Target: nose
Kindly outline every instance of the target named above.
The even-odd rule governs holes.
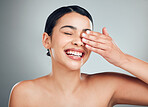
[[[79,37],[75,37],[72,42],[72,44],[80,47],[80,46],[84,46],[84,42],[83,44],[82,40],[80,36]]]

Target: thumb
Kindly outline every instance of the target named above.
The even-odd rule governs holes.
[[[102,30],[102,33],[105,35],[109,36],[108,32],[107,31],[106,27],[105,26]]]

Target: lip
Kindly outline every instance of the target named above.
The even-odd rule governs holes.
[[[78,61],[82,59],[84,57],[85,53],[85,51],[80,49],[70,48],[71,49],[67,49],[63,50],[65,51],[65,53],[68,51],[73,51],[82,53],[82,57],[70,56],[66,54],[67,56],[72,59],[74,60],[78,60]]]
[[[70,51],[81,52],[79,53],[85,54],[85,51],[84,51],[80,49],[70,48],[71,49],[66,49],[64,50],[65,52]]]

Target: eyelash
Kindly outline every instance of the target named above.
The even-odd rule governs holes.
[[[72,34],[64,32],[64,34],[68,35],[72,35]]]

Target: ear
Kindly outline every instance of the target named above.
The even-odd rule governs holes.
[[[51,47],[51,36],[49,36],[45,31],[42,36],[42,41],[43,45],[46,49],[50,49]]]

